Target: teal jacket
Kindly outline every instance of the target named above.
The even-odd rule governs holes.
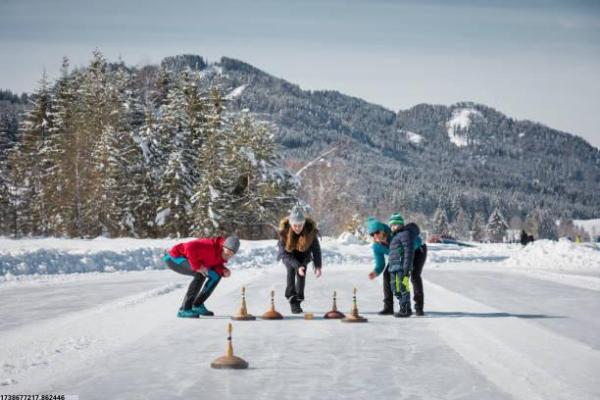
[[[386,261],[385,256],[389,255],[389,245],[385,245],[380,243],[373,243],[372,248],[375,264],[374,270],[378,276],[384,271],[386,265]],[[390,228],[385,224],[381,223],[381,229],[387,233],[389,243],[392,239],[392,233]]]

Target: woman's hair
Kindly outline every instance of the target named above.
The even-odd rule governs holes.
[[[379,230],[375,232],[372,235],[372,236],[378,233],[379,233],[383,234],[382,239],[383,239],[387,240],[388,238],[388,233],[384,230]]]

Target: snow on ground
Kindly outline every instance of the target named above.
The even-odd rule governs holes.
[[[451,119],[446,124],[448,135],[452,143],[459,147],[463,147],[468,145],[466,133],[470,127],[472,115],[477,115],[481,116],[480,112],[474,109],[468,108],[460,108],[453,111]]]
[[[141,270],[163,268],[162,257],[168,249],[178,242],[192,239],[162,239],[158,240],[146,239],[132,239],[128,238],[114,239],[101,238],[89,240],[79,239],[24,239],[20,240],[0,238],[0,282],[17,280],[46,279],[45,275],[60,274]],[[234,267],[247,268],[259,268],[276,262],[277,249],[272,241],[243,241],[242,249],[230,264]],[[324,263],[338,263],[368,258],[368,254],[356,255],[348,252],[332,251],[327,246],[323,250]],[[325,239],[333,243],[331,249],[337,249],[335,240]]]
[[[417,133],[401,129],[399,132],[404,133],[407,139],[408,140],[413,143],[418,144],[422,143],[423,139],[425,138],[421,135]]]
[[[82,399],[183,398],[214,399],[240,398],[283,399],[301,397],[312,399],[600,399],[600,323],[600,286],[580,283],[600,280],[600,248],[589,245],[542,241],[526,246],[485,244],[470,248],[448,245],[430,245],[425,272],[426,317],[401,319],[375,314],[381,307],[381,278],[371,282],[366,278],[372,263],[369,245],[343,237],[337,239],[325,238],[322,245],[326,257],[322,278],[307,277],[305,310],[316,313],[312,322],[290,314],[284,295],[285,269],[275,261],[275,241],[244,241],[236,261],[231,264],[232,277],[223,280],[207,304],[217,316],[193,321],[174,317],[190,279],[162,268],[159,255],[176,240],[99,239],[86,241],[50,239],[0,240],[0,266],[10,272],[17,259],[31,271],[45,254],[56,257],[45,264],[56,266],[65,259],[78,274],[12,275],[0,282],[0,394],[17,393],[76,394]],[[268,309],[270,289],[276,291],[276,308],[287,317],[282,321],[234,322],[233,340],[235,352],[251,364],[247,371],[211,370],[210,362],[225,352],[227,322],[240,306],[239,291],[245,285],[249,312],[259,315]],[[369,319],[367,324],[351,325],[320,318],[330,308],[333,289],[338,291],[338,307],[346,313],[351,307],[351,288],[357,287],[359,312]],[[76,268],[77,260],[92,259],[96,269]],[[105,274],[100,263],[110,259],[115,272]]]
[[[247,85],[245,84],[233,89],[229,94],[227,94],[225,98],[229,100],[238,98],[238,96],[239,98],[245,89],[246,89]]]

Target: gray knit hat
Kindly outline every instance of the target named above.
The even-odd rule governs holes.
[[[301,224],[305,222],[306,218],[305,219],[304,209],[298,204],[292,208],[292,209],[289,215],[289,222],[292,224]]]
[[[235,253],[237,253],[240,247],[240,241],[238,237],[233,235],[228,237],[227,237],[224,242],[223,247],[228,249],[234,252]]]

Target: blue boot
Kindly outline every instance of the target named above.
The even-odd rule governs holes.
[[[206,308],[203,303],[202,305],[192,307],[192,311],[202,316],[214,316],[214,313]]]
[[[177,317],[182,318],[197,318],[199,317],[199,313],[193,310],[193,309],[191,310],[179,310],[177,314]]]

